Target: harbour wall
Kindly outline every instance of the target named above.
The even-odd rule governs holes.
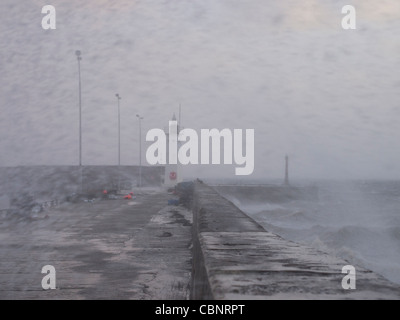
[[[344,289],[342,284],[348,273],[342,273],[342,267],[349,265],[346,261],[329,255],[322,251],[286,240],[266,230],[243,212],[231,202],[219,194],[216,189],[198,181],[194,185],[193,204],[193,261],[191,299],[214,299],[219,300],[246,299],[254,300],[259,299],[400,299],[400,287],[391,283],[382,277],[368,270],[355,266],[356,276],[356,289]],[[234,187],[243,192],[255,193],[245,187]],[[254,197],[259,197],[256,192]]]
[[[116,189],[119,182],[121,189],[129,189],[137,186],[139,174],[139,166],[46,166],[18,166],[14,167],[0,167],[0,193],[1,199],[0,204],[3,209],[12,199],[30,196],[38,201],[44,201],[58,199],[62,199],[73,193],[84,193],[97,192],[105,189]],[[164,173],[164,167],[160,166],[151,166],[153,167],[142,166],[142,186],[158,186],[162,185]]]

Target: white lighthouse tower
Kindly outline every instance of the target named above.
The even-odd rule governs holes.
[[[170,188],[175,186],[182,181],[179,172],[179,166],[177,157],[179,145],[178,137],[180,129],[180,126],[177,121],[175,114],[174,113],[172,119],[169,123],[168,130],[166,133],[167,146],[166,151],[166,161],[164,181],[164,186]]]

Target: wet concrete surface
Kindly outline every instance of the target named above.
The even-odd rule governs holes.
[[[107,200],[90,203],[66,204],[29,219],[14,219],[4,218],[0,220],[0,299],[168,299],[180,300],[189,298],[192,261],[191,250],[191,235],[192,213],[180,207],[167,206],[167,202],[171,195],[161,192],[138,195],[135,200]],[[41,272],[44,265],[53,265],[56,270],[56,290],[43,290],[41,283],[44,276]]]
[[[192,298],[197,299],[237,300],[326,299],[381,299],[396,300],[400,299],[400,287],[388,281],[379,275],[358,266],[354,266],[356,273],[356,287],[351,290],[343,289],[342,280],[347,274],[342,274],[342,268],[350,264],[346,261],[313,248],[286,240],[264,229],[229,201],[221,196],[212,188],[197,181],[195,186],[194,209],[194,237],[193,260],[194,264]]]

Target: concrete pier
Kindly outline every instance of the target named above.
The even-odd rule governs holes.
[[[170,196],[163,190],[139,194],[135,200],[106,200],[73,204],[69,203],[37,215],[23,218],[0,217],[0,299],[125,299],[150,300],[215,299],[219,300],[244,299],[400,299],[400,288],[374,273],[356,266],[356,290],[346,290],[342,289],[342,268],[347,262],[312,248],[291,242],[267,231],[212,188],[200,182],[196,182],[193,197],[193,213],[180,206],[166,206]],[[41,273],[42,267],[50,264],[56,268],[56,290],[42,290],[41,281],[45,275]]]
[[[219,195],[213,188],[198,182],[195,187],[194,208],[194,261],[192,298],[197,299],[321,299],[400,299],[400,287],[393,284],[372,272],[356,266],[356,290],[344,290],[342,286],[342,279],[347,274],[342,274],[342,267],[349,265],[346,261],[331,256],[321,251],[285,240],[280,237],[265,230],[230,202]]]
[[[191,235],[192,213],[182,208],[167,206],[168,195],[164,192],[139,195],[134,201],[124,200],[108,200],[91,203],[68,204],[47,212],[48,218],[41,214],[34,220],[8,221],[4,219],[0,220],[0,299],[166,299],[183,300],[188,299],[190,290],[191,254]],[[45,275],[40,272],[45,265],[53,265],[56,270],[56,290],[42,290],[41,282]]]

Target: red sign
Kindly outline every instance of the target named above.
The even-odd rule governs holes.
[[[170,176],[169,174],[170,180],[176,180],[177,176],[177,173],[175,172],[170,172]]]

